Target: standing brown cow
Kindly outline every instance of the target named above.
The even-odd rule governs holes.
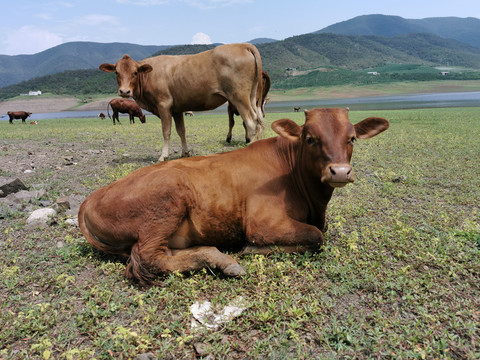
[[[10,111],[6,113],[9,117],[9,123],[12,124],[14,119],[21,119],[23,124],[25,121],[28,117],[32,115],[32,113],[31,112],[21,111]]]
[[[107,106],[107,113],[108,117],[113,119],[113,124],[115,125],[117,121],[120,125],[119,117],[118,113],[129,113],[130,124],[134,123],[134,116],[138,117],[142,123],[146,123],[146,118],[141,109],[135,101],[128,99],[112,99]],[[112,110],[112,117],[110,117],[109,110],[110,106]]]
[[[354,140],[371,138],[388,128],[389,122],[382,118],[368,118],[354,125],[350,123],[347,109],[315,109],[307,112],[305,125],[300,126],[290,119],[277,120],[271,126],[280,136],[255,142],[246,148],[220,154],[180,159],[143,168],[91,194],[81,205],[78,216],[80,229],[88,242],[98,249],[108,253],[131,257],[125,275],[147,284],[159,273],[186,272],[207,267],[220,269],[225,275],[238,276],[246,272],[230,255],[222,253],[218,249],[239,249],[245,246],[244,251],[266,253],[275,245],[287,251],[315,250],[324,244],[325,211],[335,188],[344,186],[354,180],[353,170],[350,164]]]
[[[271,80],[266,71],[262,71],[262,89],[257,91],[257,104],[259,103],[261,104],[262,114],[265,118],[264,106],[266,103],[266,97],[270,88],[271,84]],[[226,142],[230,143],[232,136],[232,130],[235,124],[234,115],[239,115],[238,111],[229,101],[227,109],[229,120],[229,130],[227,135]],[[245,139],[248,144],[250,140],[247,131],[245,127],[245,123],[243,123],[245,130]]]
[[[117,73],[118,94],[123,97],[133,97],[141,107],[161,118],[164,143],[159,161],[165,160],[169,155],[172,115],[182,143],[182,156],[189,156],[185,135],[184,112],[210,110],[214,109],[228,101],[232,103],[238,110],[246,126],[251,141],[261,138],[263,127],[263,119],[261,104],[257,104],[257,92],[261,90],[262,66],[260,54],[254,44],[235,44],[221,45],[211,50],[192,55],[166,56],[157,56],[136,62],[127,54],[115,64],[102,64],[99,68],[104,71]]]

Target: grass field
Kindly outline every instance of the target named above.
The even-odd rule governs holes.
[[[152,353],[155,359],[339,359],[480,359],[480,162],[478,142],[480,138],[480,109],[475,108],[350,112],[353,124],[370,115],[385,117],[391,121],[390,129],[377,137],[356,143],[352,163],[357,175],[356,182],[336,191],[327,211],[329,226],[326,233],[327,245],[320,253],[298,255],[246,256],[238,259],[248,273],[244,278],[230,279],[208,269],[188,275],[173,274],[159,278],[162,286],[138,289],[124,278],[125,261],[98,253],[88,245],[78,229],[67,224],[62,215],[48,228],[29,229],[25,226],[26,212],[13,212],[1,220],[0,261],[0,359],[131,359],[142,353]],[[115,126],[97,119],[45,120],[34,126],[0,122],[0,156],[7,160],[0,165],[0,175],[14,175],[15,168],[6,165],[31,161],[27,152],[47,157],[25,181],[29,184],[49,184],[46,200],[55,201],[58,196],[73,194],[87,196],[91,191],[157,159],[161,149],[159,120],[149,116],[145,124]],[[226,144],[227,120],[225,116],[205,114],[186,119],[187,139],[195,156],[243,147],[243,127],[236,124],[233,145]],[[241,315],[216,330],[192,330],[190,307],[195,301],[209,300],[219,309],[241,296],[249,306]],[[283,116],[303,123],[303,113],[267,114],[267,124]],[[60,167],[64,154],[73,155],[75,165]],[[172,148],[178,151],[180,147],[178,136],[174,133]],[[266,137],[275,135],[268,129]]]

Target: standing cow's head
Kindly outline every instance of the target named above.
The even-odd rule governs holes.
[[[152,71],[152,67],[150,65],[146,64],[141,65],[135,61],[128,55],[124,55],[115,65],[106,63],[99,66],[99,69],[106,72],[116,72],[118,87],[118,95],[125,98],[133,97],[135,92],[140,89],[140,74]]]
[[[287,119],[278,120],[272,123],[272,129],[280,135],[298,144],[298,160],[302,169],[308,172],[308,175],[320,179],[322,183],[335,187],[341,187],[354,181],[354,174],[350,162],[352,155],[354,142],[358,139],[368,139],[388,129],[390,123],[386,119],[375,117],[368,118],[354,125],[348,119],[348,109],[314,109],[310,111],[305,111],[306,121],[302,127],[291,120]]]

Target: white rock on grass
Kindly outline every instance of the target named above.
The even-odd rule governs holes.
[[[32,213],[31,213],[26,222],[28,226],[45,226],[50,220],[53,217],[57,214],[55,210],[51,208],[44,208],[33,211]]]

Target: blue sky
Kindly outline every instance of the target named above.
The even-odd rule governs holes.
[[[3,3],[0,25],[0,55],[34,54],[65,42],[77,41],[110,42],[127,42],[145,45],[166,45],[219,42],[223,43],[242,42],[261,37],[266,37],[281,40],[291,36],[313,32],[329,25],[361,15],[372,14],[396,15],[411,19],[451,16],[480,18],[480,0],[464,0],[457,2],[438,0],[403,0],[399,1],[377,0],[291,0],[285,1],[275,0],[42,0],[16,0]]]

